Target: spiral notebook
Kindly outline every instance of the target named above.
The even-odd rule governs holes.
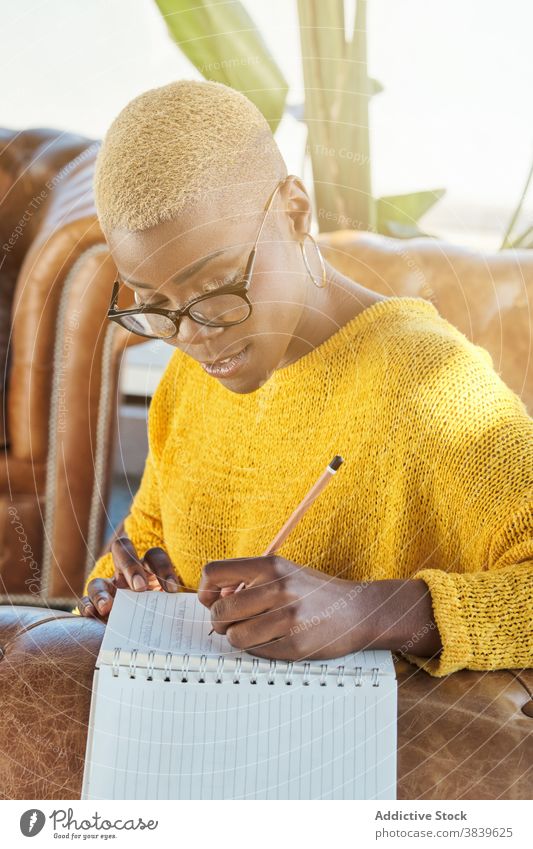
[[[210,634],[210,613],[194,593],[137,592],[118,589],[94,671],[82,799],[396,799],[397,683],[390,651],[363,651],[329,660],[293,662],[262,659],[234,648],[224,635]]]

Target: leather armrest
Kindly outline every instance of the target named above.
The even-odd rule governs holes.
[[[533,670],[505,670],[486,672],[463,670],[441,678],[436,678],[395,655],[399,691],[398,710],[398,799],[529,799],[531,795],[531,781],[533,765]]]
[[[399,689],[398,722],[398,799],[529,799],[533,758],[533,718],[522,709],[532,702],[533,671],[459,672],[444,678],[434,678],[404,660],[395,657]],[[0,612],[0,797],[6,799],[78,799],[81,791],[94,666],[105,628],[101,622],[50,609],[2,606]]]
[[[60,611],[40,608],[1,606],[0,614],[0,799],[80,799],[94,666],[105,628],[103,623]]]

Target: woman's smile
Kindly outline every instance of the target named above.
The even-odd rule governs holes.
[[[216,362],[211,364],[207,363],[200,363],[203,369],[209,374],[215,377],[226,377],[233,376],[244,364],[248,359],[249,344],[248,344],[235,355],[229,358],[225,358]]]

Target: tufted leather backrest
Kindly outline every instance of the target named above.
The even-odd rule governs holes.
[[[19,216],[5,221],[2,208],[3,233],[23,218],[22,208],[32,212],[11,245],[17,253],[17,272],[10,319],[9,370],[6,411],[10,439],[0,467],[0,590],[11,602],[74,605],[102,544],[103,521],[109,489],[120,357],[126,345],[138,340],[106,319],[115,270],[97,221],[92,194],[92,177],[98,142],[51,131],[32,131],[17,134],[9,145],[19,144],[25,151],[23,177],[12,184],[24,195],[9,208]],[[40,137],[38,145],[28,143],[27,135]]]
[[[443,316],[475,343],[484,347],[491,355],[494,367],[504,381],[523,401],[529,413],[533,416],[533,250],[513,250],[482,252],[436,239],[422,237],[402,240],[365,232],[339,231],[322,235],[320,241],[326,258],[341,271],[364,286],[385,295],[406,295],[422,297],[431,301]]]

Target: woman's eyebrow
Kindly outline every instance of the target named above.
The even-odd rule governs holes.
[[[190,297],[182,306],[182,309],[186,308],[189,304],[198,298],[200,294],[205,294],[220,288],[225,288],[234,285],[239,278],[244,274],[244,266],[241,266],[233,271],[231,278],[227,280],[226,284],[221,287],[216,281],[210,280],[205,283],[201,288],[200,293]],[[163,295],[159,294],[159,300],[156,302],[152,301],[151,305],[155,307],[164,305],[163,304],[169,300]],[[128,282],[124,277],[125,285],[129,287],[130,285],[135,286],[132,280]],[[141,283],[140,288],[152,289],[152,287]],[[158,290],[154,294],[158,297]]]
[[[196,273],[218,256],[231,250],[229,247],[225,249],[220,249],[198,260],[194,263],[172,278],[172,281],[177,283],[182,282],[190,276]]]
[[[196,273],[218,256],[231,250],[229,247],[225,249],[220,249],[196,261],[178,274],[170,279],[174,282],[182,282],[187,278]],[[138,288],[151,290],[153,286],[124,277],[122,279],[126,282]]]
[[[201,289],[201,293],[205,294],[218,289],[226,288],[234,284],[241,274],[240,270],[236,270],[233,274],[231,279],[228,280],[224,286],[220,287],[216,281],[209,281],[204,284]],[[198,295],[193,295],[183,304],[182,308],[184,308],[192,302],[197,299]]]

